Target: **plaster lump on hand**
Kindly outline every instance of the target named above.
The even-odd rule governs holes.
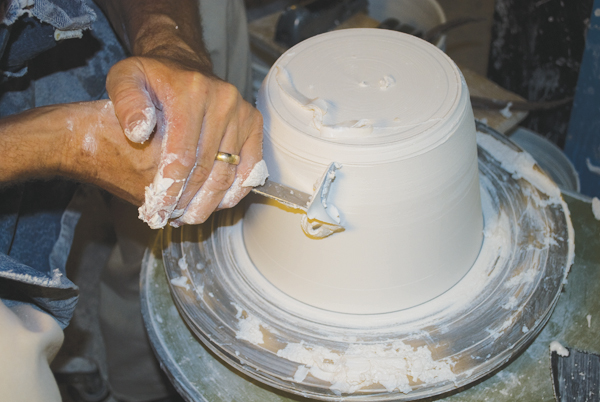
[[[266,180],[269,175],[267,166],[264,160],[261,160],[255,165],[249,175],[246,179],[242,184],[242,187],[254,187],[264,185]]]

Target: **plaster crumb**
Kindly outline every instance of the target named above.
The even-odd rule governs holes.
[[[302,215],[301,220],[301,225],[302,229],[307,235],[318,238],[324,238],[329,236],[333,234],[344,230],[341,226],[329,224],[316,220],[310,220],[307,215]]]
[[[178,260],[178,265],[181,270],[186,271],[188,270],[188,265],[185,259],[185,257],[183,257]]]
[[[592,211],[594,216],[596,220],[600,220],[600,199],[599,199],[596,197],[595,196],[592,200]]]
[[[236,318],[238,319],[238,327],[239,329],[236,334],[236,339],[245,340],[255,345],[264,344],[263,334],[260,328],[261,326],[266,327],[258,318],[247,313],[241,307],[234,303],[231,303],[237,310]]]
[[[552,352],[556,352],[559,356],[568,357],[569,355],[569,351],[557,341],[552,341],[550,344],[550,351]]]
[[[185,276],[179,276],[181,277],[171,279],[170,282],[174,285],[185,289],[188,290],[190,289],[190,285],[186,282],[188,282],[188,278]]]
[[[333,351],[322,346],[311,346],[304,343],[289,343],[285,348],[278,351],[278,356],[301,364],[294,375],[294,380],[299,381],[303,380],[309,373],[314,377],[331,383],[330,389],[337,395],[355,392],[370,385],[378,383],[385,387],[388,392],[398,391],[408,393],[412,390],[410,377],[413,383],[422,382],[426,384],[457,380],[452,370],[450,361],[434,361],[431,352],[428,347],[422,346],[415,349],[400,341],[395,341],[390,344],[351,344],[345,352]]]
[[[512,113],[510,110],[511,105],[512,107],[512,102],[508,102],[505,108],[501,109],[499,112],[501,115],[507,119],[509,119],[511,116],[512,118]]]

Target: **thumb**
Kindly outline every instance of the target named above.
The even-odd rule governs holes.
[[[147,81],[141,65],[133,60],[129,59],[120,62],[114,65],[109,72],[106,83],[107,91],[110,98],[114,105],[115,113],[120,125],[128,139],[136,143],[143,143],[149,138],[153,131],[157,121],[155,107],[147,88]]]

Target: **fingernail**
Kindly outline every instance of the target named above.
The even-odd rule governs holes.
[[[137,143],[142,143],[149,139],[156,124],[156,115],[153,107],[149,107],[139,112],[135,113],[130,120],[131,122],[125,130],[125,133],[130,140]]]

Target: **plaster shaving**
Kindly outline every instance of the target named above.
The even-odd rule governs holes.
[[[591,158],[586,158],[586,164],[590,172],[600,175],[600,166],[597,166],[592,163],[590,159]]]
[[[306,215],[301,216],[301,227],[306,234],[312,237],[320,239],[327,237],[335,233],[343,231],[343,227],[339,225],[341,221],[340,214],[338,210],[329,199],[331,187],[336,177],[336,170],[341,169],[342,165],[333,161],[328,167],[313,187],[313,193],[307,206]]]
[[[520,151],[513,149],[488,135],[477,134],[477,143],[493,156],[497,160],[500,162],[502,167],[512,174],[514,179],[524,178],[550,198],[550,202],[560,202],[560,190],[552,181],[548,176],[543,173],[536,164],[535,160],[529,153]]]
[[[283,93],[307,111],[312,112],[311,126],[320,133],[322,137],[334,139],[341,135],[345,137],[364,137],[370,135],[374,130],[372,119],[361,118],[356,120],[336,121],[332,117],[331,110],[336,108],[336,104],[329,101],[318,97],[311,99],[300,92],[294,85],[293,79],[287,69],[277,66],[276,69],[276,79]],[[392,86],[396,82],[392,76],[387,76],[382,78],[378,87],[384,90]],[[360,82],[359,86],[364,87],[369,86],[364,82]]]
[[[245,312],[241,307],[234,303],[231,304],[237,309],[236,317],[238,320],[238,330],[236,333],[236,338],[238,339],[247,341],[255,345],[264,344],[263,334],[260,327],[264,325],[259,319]]]
[[[290,298],[282,298],[258,271],[248,271],[246,275],[265,297],[275,297],[270,303],[298,315],[306,314],[306,320],[326,323],[343,328],[353,328],[359,326],[373,331],[378,328],[383,338],[386,326],[404,322],[411,328],[436,328],[442,333],[450,330],[456,319],[450,319],[449,327],[438,327],[446,317],[461,317],[469,311],[489,284],[494,282],[505,300],[498,307],[504,311],[504,318],[483,329],[492,344],[512,333],[512,329],[516,324],[524,336],[535,336],[540,326],[534,322],[522,322],[524,301],[536,286],[542,273],[538,265],[549,248],[557,245],[550,232],[545,226],[537,226],[530,230],[534,237],[529,240],[533,243],[524,249],[531,260],[509,277],[505,278],[505,267],[513,258],[513,245],[516,237],[514,222],[504,210],[498,210],[494,184],[484,175],[481,179],[481,190],[483,214],[485,218],[484,242],[474,266],[460,282],[440,297],[416,307],[386,316],[376,315],[338,315],[318,309],[306,310],[306,306]],[[298,364],[292,381],[302,383],[309,375],[331,385],[329,389],[340,394],[349,394],[374,384],[380,384],[388,391],[411,392],[420,381],[426,384],[463,381],[470,373],[455,373],[453,359],[432,359],[432,350],[426,347],[412,348],[408,343],[383,341],[362,345],[346,335],[335,338],[330,335],[329,340],[352,342],[345,351],[334,350],[320,345],[303,342],[291,342],[277,351],[277,355]],[[500,165],[505,157],[515,168],[507,173],[521,177],[535,177],[534,167],[527,163],[513,163],[516,158],[509,152],[501,154],[497,152]],[[537,213],[536,208],[526,208],[520,219],[527,222],[533,222]],[[573,258],[573,246],[572,228],[569,221],[569,253],[566,264],[571,265]],[[247,319],[238,314],[240,323],[256,329],[256,322],[241,323]],[[414,332],[414,339],[426,339],[431,335]],[[529,191],[527,197],[533,198],[547,195],[540,191],[540,195]],[[565,206],[560,199],[548,204]],[[240,249],[238,244],[233,243],[232,250]],[[532,201],[533,206],[541,201]],[[484,140],[488,148],[493,147]],[[302,320],[296,324],[302,327]],[[260,323],[264,328],[269,324]],[[563,283],[562,275],[558,282]]]
[[[316,219],[331,224],[338,224],[341,222],[340,215],[338,210],[329,199],[330,191],[333,183],[336,177],[336,171],[342,168],[341,164],[334,162],[330,164],[314,187],[314,191],[308,206],[307,209],[307,217],[310,219]]]
[[[181,270],[186,271],[188,270],[188,265],[186,259],[185,261],[185,257],[183,257],[178,260],[178,265]]]
[[[187,290],[191,289],[190,288],[190,284],[188,282],[188,278],[185,276],[179,276],[181,277],[174,278],[170,280],[171,283],[176,286],[181,287]]]
[[[312,220],[306,215],[302,215],[300,222],[303,231],[308,235],[312,237],[321,239],[330,236],[335,233],[340,232],[344,230],[341,226],[324,223],[318,220]]]
[[[439,49],[416,38],[382,30],[358,30],[331,33],[332,42],[319,38],[300,44],[277,61],[264,81],[256,101],[264,120],[264,157],[274,181],[313,195],[306,217],[264,204],[253,203],[244,218],[245,244],[252,260],[265,276],[284,292],[308,304],[332,311],[365,314],[390,312],[423,303],[444,292],[461,278],[476,259],[483,237],[474,122],[466,85],[457,66]],[[323,175],[323,167],[334,161],[334,168]],[[314,178],[322,178],[322,186],[313,186]],[[439,249],[438,253],[427,252],[429,248]],[[364,275],[365,267],[369,267],[369,275]],[[299,219],[303,230],[297,229]],[[431,238],[425,233],[437,233]]]
[[[359,344],[350,345],[348,349],[343,352],[335,352],[321,346],[313,346],[302,343],[291,343],[276,353],[279,356],[301,364],[294,376],[294,381],[301,383],[308,374],[332,384],[330,388],[335,394],[350,394],[376,383],[383,385],[388,392],[399,391],[408,394],[412,389],[410,383],[424,382],[424,384],[454,381],[456,377],[452,370],[452,363],[448,361],[435,361],[432,357],[431,351],[425,346],[414,348],[400,341],[394,341],[388,344],[363,345]]]
[[[339,42],[318,48],[322,36],[303,42],[280,58],[263,83],[257,104],[265,119],[265,155],[273,179],[306,192],[333,154],[345,168],[337,176],[323,175],[336,185],[327,187],[324,198],[311,201],[344,223],[347,232],[316,241],[297,230],[297,215],[262,204],[224,215],[211,244],[203,246],[214,260],[227,259],[227,264],[214,263],[204,271],[214,281],[224,277],[219,294],[228,296],[237,313],[225,309],[240,344],[219,346],[243,355],[260,354],[270,365],[265,370],[310,387],[325,387],[338,395],[375,392],[414,392],[442,388],[448,391],[468,383],[484,369],[506,361],[533,339],[554,305],[538,306],[536,296],[541,284],[559,293],[574,258],[573,229],[558,187],[540,171],[532,157],[485,133],[476,133],[466,85],[457,67],[441,52],[412,37],[382,30],[346,30],[328,34]],[[360,57],[344,58],[345,52],[379,61],[372,55],[424,57],[413,64],[384,62],[370,70]],[[325,65],[298,57],[305,49],[328,56]],[[390,52],[391,39],[407,41],[401,52]],[[386,44],[379,49],[372,45],[378,41],[362,40],[371,35]],[[323,82],[314,82],[313,68],[323,73]],[[407,109],[406,115],[390,115],[387,106],[395,111]],[[400,99],[401,105],[388,101],[388,94]],[[462,348],[452,341],[467,338]],[[542,310],[524,315],[525,308]],[[554,264],[547,264],[549,256],[557,258]],[[478,170],[483,159],[490,164]],[[565,220],[547,214],[551,210]],[[477,144],[483,156],[477,157]],[[339,52],[339,60],[330,53]],[[373,110],[356,109],[373,106]]]
[[[505,108],[501,109],[499,112],[501,115],[507,119],[511,118],[512,116],[512,112],[510,111],[511,105],[512,107],[512,102],[508,102]]]
[[[592,211],[594,216],[596,220],[600,220],[600,199],[599,199],[595,197],[592,200],[591,207],[592,205]]]

